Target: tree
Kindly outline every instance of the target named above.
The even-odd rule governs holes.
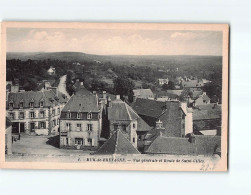
[[[124,77],[120,78],[119,77],[115,79],[114,80],[114,91],[115,93],[120,95],[122,97],[126,95],[129,95],[130,90],[133,90],[135,84],[133,83],[135,82],[133,82],[127,78],[122,78]]]

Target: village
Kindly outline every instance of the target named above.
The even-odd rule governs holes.
[[[119,92],[125,89],[117,85],[120,81],[112,69],[106,70],[112,77],[106,78],[98,76],[94,69],[85,71],[84,75],[88,75],[83,80],[83,75],[79,76],[76,72],[71,73],[71,77],[67,74],[61,76],[57,86],[53,85],[50,80],[39,81],[37,90],[26,90],[21,87],[18,79],[6,82],[6,136],[5,149],[7,157],[14,155],[70,155],[74,154],[99,155],[161,155],[165,155],[221,156],[221,100],[217,97],[209,97],[203,89],[204,85],[212,81],[201,79],[186,75],[173,78],[160,78],[144,87],[141,82],[137,81],[127,96]],[[95,77],[106,84],[107,90],[97,87],[93,89],[93,78],[88,86],[88,77]],[[46,74],[52,77],[56,74],[57,69],[51,65]],[[78,61],[72,64],[77,67],[81,65]],[[168,72],[169,70],[158,69],[159,72]],[[94,62],[101,65],[100,61]],[[178,68],[174,71],[179,72]],[[116,90],[112,90],[116,86]]]

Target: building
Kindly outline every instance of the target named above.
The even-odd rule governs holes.
[[[97,95],[89,94],[91,95],[73,95],[67,103],[61,113],[60,120],[60,148],[72,148],[76,149],[93,148],[97,148],[99,144],[99,140],[101,132],[102,115],[101,111],[102,109],[99,103]]]
[[[220,153],[221,143],[221,137],[219,136],[207,136],[195,135],[191,134],[191,135],[185,138],[177,137],[168,137],[161,133],[161,130],[158,135],[153,138],[147,138],[145,141],[145,148],[144,152],[147,154],[161,154],[182,155],[195,155],[212,156],[217,153]]]
[[[6,117],[6,121],[5,134],[5,154],[12,154],[12,124],[10,120],[8,120],[10,119]]]
[[[121,155],[125,155],[140,154],[140,153],[125,136],[124,133],[121,132],[121,130],[118,130],[113,133],[113,134],[107,141],[107,142],[102,145],[95,153],[97,155],[112,155],[116,154]]]
[[[167,90],[165,91],[160,91],[156,93],[156,95],[155,99],[158,101],[178,101],[181,94],[183,90]]]
[[[61,93],[56,90],[47,90],[43,91],[30,91],[13,93],[9,93],[7,97],[6,108],[6,114],[12,122],[12,129],[13,133],[18,133],[18,134],[22,133],[31,134],[47,134],[54,133],[58,132],[59,124],[59,119],[61,111],[68,99],[65,95]]]
[[[189,80],[185,79],[187,80],[182,80],[181,84],[182,88],[194,89],[198,89],[203,87],[204,85],[203,81],[199,79],[193,80]]]
[[[150,99],[154,99],[154,95],[152,91],[150,90],[152,89],[134,89],[133,92],[134,101],[138,98]]]
[[[55,75],[56,71],[54,67],[50,66],[50,67],[47,71],[48,74],[52,76],[53,75]]]
[[[207,95],[206,92],[203,92],[201,96],[200,94],[198,98],[194,100],[193,105],[193,106],[197,106],[210,104],[210,99]]]
[[[221,135],[221,122],[222,108],[220,104],[214,103],[216,104],[210,104],[197,106],[193,108],[193,131],[195,134],[204,135]]]
[[[158,79],[158,84],[161,86],[165,84],[168,84],[169,80],[168,78],[164,79]]]
[[[143,141],[143,137],[151,128],[147,125],[145,121],[141,119],[141,117],[126,103],[121,100],[119,94],[116,99],[109,104],[108,109],[108,118],[109,124],[110,136],[114,134],[117,130],[121,130],[121,131],[127,139],[131,142],[134,147],[140,147],[140,142]]]
[[[186,134],[191,133],[193,129],[192,112],[191,110],[187,108],[186,103],[182,103],[178,101],[168,101],[164,102],[153,100],[146,99],[142,99],[138,98],[135,103],[133,103],[132,107],[137,113],[149,126],[154,127],[155,127],[156,123],[156,121],[162,121],[166,132],[165,133],[166,136],[175,137],[184,137]]]

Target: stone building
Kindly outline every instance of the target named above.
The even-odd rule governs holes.
[[[6,114],[10,119],[12,123],[12,132],[15,133],[38,134],[38,135],[42,134],[46,134],[54,133],[58,132],[59,124],[59,117],[62,109],[67,101],[67,97],[63,94],[57,91],[53,90],[42,91],[28,91],[24,92],[10,93],[7,95],[6,108]]]
[[[97,95],[90,94],[88,95],[73,95],[67,103],[62,111],[60,118],[60,148],[67,148],[82,149],[88,147],[98,147],[101,132],[102,114],[101,112],[102,108],[101,104],[99,104],[98,97]]]

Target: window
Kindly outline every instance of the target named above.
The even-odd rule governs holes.
[[[15,113],[10,113],[9,115],[11,120],[15,119],[14,114]]]
[[[57,125],[59,125],[59,119],[57,119]]]
[[[75,144],[78,145],[83,145],[83,139],[81,138],[75,138]]]
[[[77,119],[80,119],[80,113],[77,113]]]
[[[87,114],[87,119],[92,119],[92,114],[90,113]]]
[[[45,122],[41,122],[40,125],[42,130],[43,129],[45,128]]]
[[[9,103],[9,109],[13,109],[14,104],[13,103]]]
[[[122,131],[126,132],[126,125],[124,123],[122,126]]]
[[[87,126],[87,130],[90,131],[92,131],[92,124],[88,124]]]
[[[40,117],[43,118],[44,118],[45,114],[44,111],[40,111]]]
[[[34,118],[35,117],[35,113],[34,112],[30,112],[30,118]]]
[[[71,118],[71,113],[69,111],[67,114],[67,118],[71,119],[69,118]]]
[[[24,119],[24,112],[20,112],[20,119]]]
[[[133,143],[135,143],[135,136],[133,139]]]
[[[52,116],[55,116],[55,109],[53,109],[52,112]]]
[[[53,120],[53,126],[56,126],[56,120]]]
[[[40,107],[43,107],[44,106],[44,102],[42,100],[40,103]]]
[[[81,124],[77,124],[77,131],[81,131]]]
[[[33,108],[34,106],[34,102],[30,102],[29,104],[30,108]]]
[[[134,122],[133,124],[133,128],[136,128],[136,124]]]
[[[118,124],[114,124],[114,131],[117,131],[118,129]]]
[[[20,102],[20,108],[23,108],[23,102]]]
[[[93,146],[92,145],[92,139],[90,138],[88,138],[88,141],[89,145]]]
[[[60,114],[60,108],[58,108],[58,114]]]
[[[71,131],[71,124],[70,123],[66,123],[66,130]]]

